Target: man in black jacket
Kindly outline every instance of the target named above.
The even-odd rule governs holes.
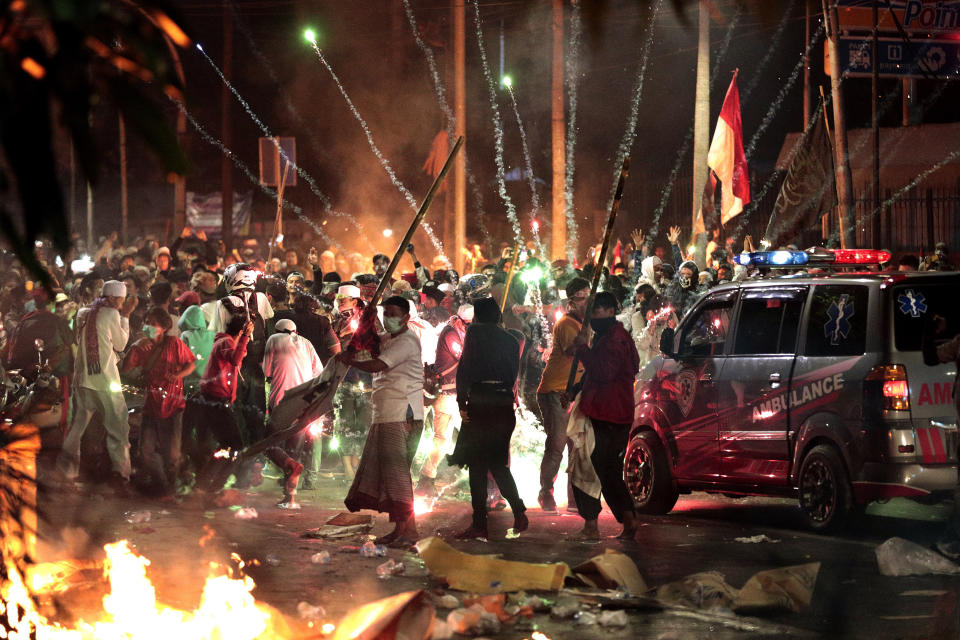
[[[458,539],[487,538],[487,473],[492,474],[501,492],[510,505],[514,515],[514,531],[519,532],[527,529],[529,523],[513,477],[507,465],[510,441],[515,425],[514,405],[520,361],[520,346],[515,338],[498,326],[501,311],[493,298],[484,298],[475,303],[474,320],[465,334],[463,350],[456,376],[457,399],[463,421],[454,453],[448,457],[449,463],[468,467],[473,515],[472,525],[457,535]]]

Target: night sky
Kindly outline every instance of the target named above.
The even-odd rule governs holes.
[[[418,201],[431,183],[421,169],[435,134],[445,126],[423,53],[416,44],[400,0],[337,1],[233,0],[234,40],[233,83],[273,134],[296,136],[299,163],[333,201],[336,209],[359,215],[366,225],[389,226],[413,213],[374,156],[334,82],[302,35],[305,27],[317,29],[319,45],[370,128],[374,140]],[[583,37],[579,54],[575,187],[577,218],[588,218],[604,208],[614,179],[616,151],[625,130],[653,1],[609,0]],[[693,119],[696,48],[695,9],[685,23],[670,2],[664,2],[653,23],[653,42],[638,115],[637,137],[632,149],[633,169],[623,203],[623,228],[646,227]],[[745,143],[749,142],[800,58],[804,44],[803,0],[774,2],[761,13],[728,0],[716,0],[711,29],[712,65],[719,65],[711,96],[711,133],[733,70],[739,67]],[[550,147],[551,7],[547,0],[481,0],[482,31],[491,72],[499,78],[501,59],[511,78],[530,146],[535,176],[540,180],[541,219],[549,219],[551,155]],[[505,208],[496,191],[491,108],[479,58],[472,3],[467,4],[467,163],[479,189],[489,228],[505,230]],[[802,73],[783,100],[749,160],[756,190],[772,169],[786,133],[802,128]],[[220,79],[198,51],[182,50],[189,111],[214,136],[220,138]],[[450,38],[450,3],[442,0],[410,0],[421,34],[432,48],[452,104],[452,42]],[[165,176],[136,142],[131,148],[133,188],[160,190],[144,194],[132,211],[133,219],[168,216]],[[221,2],[180,2],[180,10],[188,31],[218,65],[223,66]],[[189,127],[186,148],[195,168],[187,179],[187,189],[203,193],[220,190],[220,154]],[[258,128],[236,100],[231,100],[234,150],[256,173]],[[508,94],[498,87],[507,170],[523,166],[520,137]],[[869,126],[870,80],[847,80],[848,127]],[[105,231],[112,218],[118,154],[108,155],[96,214]],[[302,182],[287,195],[317,221],[323,219],[320,201]],[[926,112],[925,121],[951,121],[955,92],[952,87]],[[508,188],[523,221],[532,203],[527,182],[511,182]],[[813,96],[819,82],[829,91],[829,79],[823,75],[822,37],[811,57]],[[115,135],[115,115],[102,108],[95,116],[105,141]],[[269,221],[275,206],[266,196],[256,195],[254,216]],[[482,205],[468,189],[469,231],[479,240],[475,213]],[[256,188],[237,170],[233,186],[238,192]],[[899,100],[882,124],[899,125]],[[937,85],[931,81],[920,81],[920,99]],[[883,80],[880,93],[896,89],[898,81]],[[680,173],[689,175],[692,159],[688,150]],[[723,57],[717,57],[728,35],[730,46]],[[432,220],[439,226],[442,207],[437,207]],[[811,31],[817,31],[819,14],[813,15]]]

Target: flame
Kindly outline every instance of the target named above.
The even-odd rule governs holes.
[[[214,529],[208,525],[203,525],[204,535],[199,539],[198,543],[201,548],[205,547],[206,543],[213,539],[215,537],[216,533]]]
[[[427,498],[419,497],[414,498],[414,515],[420,515],[432,512],[435,504],[435,500],[431,500]]]
[[[531,636],[531,640],[552,640],[547,635],[539,631],[534,631]]]
[[[308,432],[311,437],[315,439],[321,436],[324,430],[322,421],[317,420],[308,427]]]
[[[98,621],[78,621],[76,628],[69,629],[45,619],[34,607],[29,592],[15,563],[6,562],[8,578],[0,590],[11,638],[25,638],[29,637],[77,640],[125,640],[131,638],[154,640],[215,638],[219,639],[246,640],[273,635],[270,612],[256,602],[251,593],[255,585],[250,576],[234,579],[226,575],[211,575],[206,581],[199,606],[192,612],[165,607],[157,602],[155,588],[145,572],[151,561],[132,551],[127,540],[105,545],[104,573],[110,584],[110,593],[103,597],[103,615]]]

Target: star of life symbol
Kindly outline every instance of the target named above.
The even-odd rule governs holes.
[[[849,294],[842,294],[839,299],[833,301],[827,311],[829,321],[824,325],[825,337],[830,338],[830,344],[834,346],[839,345],[841,339],[846,339],[850,331],[851,327],[849,320],[854,314],[854,306],[850,299]]]
[[[900,312],[907,315],[917,318],[928,310],[925,301],[925,296],[921,293],[916,293],[912,290],[907,290],[898,296],[897,301],[900,305]]]

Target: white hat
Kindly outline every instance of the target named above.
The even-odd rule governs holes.
[[[465,322],[472,322],[474,317],[474,306],[468,303],[460,306],[456,314]]]
[[[289,319],[281,319],[276,323],[275,327],[278,332],[284,332],[288,333],[297,331],[297,327],[293,321]]]
[[[104,283],[102,291],[102,295],[106,297],[126,297],[126,286],[123,282],[115,280],[111,280]]]
[[[453,293],[454,289],[453,285],[449,283],[441,283],[437,288],[446,294],[450,294]]]
[[[361,298],[361,292],[360,288],[354,285],[343,285],[338,288],[337,295],[338,296],[353,298]]]

